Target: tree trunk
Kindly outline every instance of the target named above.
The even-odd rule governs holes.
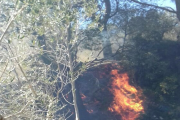
[[[79,112],[79,119],[82,120],[93,120],[89,117],[91,117],[89,113],[87,112],[86,108],[83,104],[83,101],[82,101],[80,93],[78,84],[79,84],[77,80],[76,82],[76,98]]]
[[[112,55],[112,50],[110,41],[108,32],[107,31],[107,24],[109,17],[110,19],[111,7],[110,0],[104,0],[105,4],[106,10],[103,20],[101,24],[103,24],[104,29],[101,34],[102,34],[103,38],[102,37],[103,47],[103,54],[105,59],[109,59]]]
[[[77,104],[76,91],[75,85],[75,81],[74,80],[71,84],[72,88],[73,101],[74,105],[75,115],[75,120],[80,120],[79,117],[79,112]]]
[[[73,55],[70,49],[71,44],[70,46],[71,34],[71,25],[69,25],[67,29],[67,42],[66,40],[67,43],[66,44],[68,48],[67,47],[68,51],[69,60],[69,64],[70,72],[69,70],[70,74],[71,85],[72,89],[71,87],[72,91],[73,101],[75,113],[75,120],[80,120],[79,117],[79,112],[77,104],[76,93],[75,82],[73,72],[74,74],[73,63]]]
[[[175,0],[176,4],[176,8],[177,14],[176,12],[178,20],[180,21],[180,0]]]

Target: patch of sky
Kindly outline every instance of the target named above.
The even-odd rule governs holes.
[[[157,5],[163,7],[168,7],[173,9],[176,10],[176,6],[174,2],[171,1],[173,0],[157,0],[159,1],[153,0],[140,0],[141,2],[145,2],[151,4]],[[88,25],[92,22],[89,18],[89,20],[85,20],[84,18],[85,17],[80,15],[80,22],[81,20],[80,24],[81,22],[80,27],[81,25],[80,29],[86,29]],[[102,4],[102,2],[98,1],[98,4],[102,6],[101,9],[104,9],[105,8],[105,4]],[[113,6],[111,3],[112,9],[112,10],[115,9],[116,5],[115,4],[117,3],[113,3]],[[135,5],[137,3],[132,3],[134,4],[130,4],[131,7]],[[124,1],[123,4],[121,4],[121,1],[119,5],[121,5],[126,4],[125,3]],[[112,20],[107,21],[110,23],[111,21]],[[118,6],[121,7],[125,7],[123,6]]]
[[[176,10],[176,6],[174,1],[173,3],[172,0],[160,0],[158,4],[161,6],[166,7],[170,7],[174,9],[175,10]]]
[[[173,0],[141,0],[139,1],[145,2],[151,4],[155,4],[162,7],[166,7],[173,8],[175,11],[176,9],[175,1],[174,3]]]

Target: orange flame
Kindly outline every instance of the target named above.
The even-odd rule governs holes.
[[[81,93],[80,96],[81,94],[81,99],[84,100],[87,98],[84,94]]]
[[[134,87],[130,85],[129,84],[129,78],[127,74],[126,73],[120,74],[119,75],[118,70],[112,70],[111,73],[114,77],[112,77],[113,81],[112,82],[112,88],[109,90],[113,93],[114,97],[113,99],[114,101],[110,104],[112,105],[108,108],[109,110],[109,111],[117,113],[121,115],[122,119],[123,120],[135,120],[139,115],[139,113],[144,111],[142,104],[143,101],[139,99],[139,95],[141,95],[141,90],[139,91]]]

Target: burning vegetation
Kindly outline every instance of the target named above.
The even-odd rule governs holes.
[[[106,65],[102,66],[99,68],[95,68],[95,70],[90,70],[90,72],[85,75],[86,77],[82,79],[82,82],[79,82],[80,93],[83,104],[85,106],[86,110],[94,120],[100,120],[102,119],[107,120],[111,119],[112,120],[135,120],[140,114],[144,112],[144,108],[142,104],[143,102],[140,98],[142,95],[142,91],[140,88],[138,89],[134,87],[129,84],[129,78],[127,73],[118,73],[118,70],[121,71],[121,67],[120,66],[116,64],[117,65]],[[94,82],[93,84],[93,80],[94,78]]]
[[[143,101],[139,98],[142,92],[141,91],[141,90],[138,91],[137,89],[129,84],[129,78],[127,74],[127,73],[120,74],[119,75],[118,70],[113,70],[111,71],[112,79],[112,84],[110,90],[114,96],[113,101],[109,108],[108,109],[109,111],[114,112],[121,115],[122,120],[134,120],[138,117],[140,112],[143,112],[144,108],[143,109],[142,103]]]

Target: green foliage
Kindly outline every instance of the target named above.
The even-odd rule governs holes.
[[[0,87],[2,94],[0,100],[5,101],[1,108],[4,109],[7,116],[11,115],[16,116],[15,119],[36,119],[47,119],[47,117],[52,117],[49,119],[67,119],[60,117],[64,116],[58,113],[64,107],[58,104],[62,102],[55,94],[59,89],[64,90],[64,88],[60,88],[72,83],[72,80],[77,79],[79,75],[87,69],[86,64],[82,63],[77,64],[76,57],[79,41],[83,35],[88,38],[83,44],[85,48],[92,50],[98,50],[100,42],[98,41],[92,41],[95,37],[99,39],[100,38],[99,34],[103,29],[103,27],[97,28],[99,20],[104,11],[98,11],[97,5],[99,1],[95,0],[18,0],[13,1],[15,6],[10,10],[5,7],[9,11],[5,11],[6,18],[10,17],[12,12],[21,9],[23,5],[28,5],[17,17],[14,22],[10,27],[11,28],[8,32],[15,29],[16,27],[20,29],[19,32],[7,33],[7,44],[6,52],[2,52],[2,59],[7,58],[10,62],[8,65],[7,70],[1,75],[3,83],[2,87]],[[163,34],[172,29],[174,22],[165,12],[160,12],[154,9],[139,13],[137,9],[132,7],[125,2],[123,9],[119,10],[118,13],[110,23],[114,26],[121,27],[120,29],[127,32],[127,33],[132,40],[129,45],[125,48],[124,53],[120,54],[118,59],[122,60],[122,64],[124,68],[135,74],[134,76],[136,83],[142,87],[146,96],[153,101],[164,104],[170,107],[165,113],[159,112],[154,108],[153,108],[144,115],[142,119],[149,119],[149,115],[158,115],[162,116],[166,119],[178,119],[176,114],[180,107],[179,99],[180,59],[179,49],[180,47],[179,43],[171,41],[163,41]],[[15,39],[22,43],[25,39],[31,41],[34,48],[22,55],[18,52],[24,52],[21,47],[27,47],[23,44],[18,43],[13,46]],[[28,86],[30,83],[37,93],[37,98],[34,97]],[[16,64],[21,65],[28,79],[25,82],[25,78]],[[23,81],[19,88],[14,85],[19,82],[19,81]],[[22,114],[17,112],[21,111],[25,105],[25,108]],[[69,72],[69,67],[73,65],[72,71]],[[11,52],[8,51],[11,46],[13,48]],[[26,117],[21,118],[17,118],[22,115]],[[37,111],[42,111],[44,112],[37,113]],[[48,116],[47,114],[53,115],[55,116]],[[151,114],[154,109],[155,113]],[[105,101],[104,105],[108,104]],[[68,34],[68,27],[70,32]],[[57,85],[59,81],[61,84]],[[28,100],[30,103],[26,104]]]
[[[88,1],[84,0],[15,0],[11,2],[14,6],[11,10],[3,11],[1,12],[8,13],[6,17],[9,18],[14,11],[19,11],[25,4],[26,6],[13,22],[9,28],[7,33],[7,49],[2,51],[2,56],[10,62],[7,68],[9,69],[4,69],[5,72],[1,75],[4,87],[0,91],[2,94],[0,100],[1,104],[4,99],[9,99],[10,95],[10,100],[4,102],[2,106],[3,110],[0,110],[0,114],[3,113],[3,116],[11,116],[7,119],[41,119],[45,120],[58,119],[67,119],[69,113],[69,109],[72,110],[67,104],[61,95],[68,92],[71,93],[71,89],[75,89],[73,85],[69,87],[76,80],[80,74],[86,70],[86,65],[82,63],[79,67],[75,68],[77,63],[76,58],[79,42],[84,31],[82,28],[88,21],[90,30],[91,28],[95,29],[97,25],[97,20],[89,21],[93,14],[97,12],[97,1],[95,0]],[[18,83],[18,87],[14,86],[11,88],[7,87],[17,83]],[[31,44],[32,49],[26,44],[31,41],[32,45]],[[62,109],[67,105],[69,108]],[[11,68],[13,72],[8,73]],[[13,34],[9,33],[9,31],[13,31]],[[7,97],[6,93],[7,91],[9,94]],[[18,32],[14,31],[18,28]],[[23,56],[20,52],[24,52]],[[22,110],[22,114],[18,112]],[[37,94],[33,96],[34,92]],[[64,112],[67,114],[63,116]],[[8,23],[2,23],[5,25]],[[23,82],[19,85],[22,80]],[[6,44],[3,40],[4,44]],[[6,92],[2,92],[6,90]],[[1,111],[5,110],[5,112]]]
[[[179,50],[180,46],[179,42],[171,41],[167,41],[163,40],[163,41],[154,40],[150,38],[152,40],[141,38],[143,37],[138,36],[133,39],[133,44],[125,51],[124,56],[125,57],[121,58],[123,60],[122,64],[124,64],[127,68],[132,69],[134,70],[135,74],[135,80],[144,90],[144,94],[148,99],[153,101],[157,103],[166,104],[164,105],[169,106],[168,111],[168,112],[172,113],[171,115],[167,114],[164,114],[164,112],[159,111],[157,107],[152,107],[152,109],[156,110],[158,111],[152,113],[157,115],[158,116],[163,116],[163,118],[167,118],[164,120],[169,120],[169,117],[174,118],[176,119],[177,117],[173,112],[180,105],[177,98],[180,96],[178,95],[180,88],[179,90],[180,82],[178,81],[180,78],[180,71],[179,62],[177,62],[177,58],[179,58],[180,56],[179,52],[176,52]],[[147,118],[144,115],[143,119]],[[148,115],[146,115],[146,116],[150,115],[147,110]],[[128,61],[128,64],[127,62],[123,61]]]
[[[157,119],[151,116],[161,116],[164,120],[175,119],[179,119],[177,113],[180,111],[176,110],[180,107],[179,100],[179,94],[180,87],[179,89],[180,83],[179,81],[180,77],[180,53],[178,52],[180,47],[180,43],[175,41],[167,40],[163,40],[164,33],[168,32],[168,31],[172,30],[175,24],[175,20],[170,17],[170,15],[165,12],[159,11],[155,9],[151,9],[143,12],[137,16],[131,17],[127,16],[123,18],[123,20],[127,20],[127,22],[123,24],[123,31],[126,31],[130,40],[125,45],[123,53],[120,50],[118,56],[117,54],[117,59],[121,60],[121,65],[132,75],[130,76],[134,83],[138,84],[143,90],[145,96],[146,96],[147,100],[155,102],[157,105],[153,106],[148,103],[144,103],[148,106],[145,110],[145,114],[141,116],[140,120],[152,120]],[[126,19],[126,17],[128,17],[131,19]]]
[[[160,83],[161,91],[165,94],[169,94],[173,95],[174,94],[174,90],[176,90],[179,85],[177,81],[178,77],[174,76],[169,76],[171,77],[165,77],[163,81]]]
[[[144,38],[148,38],[148,40],[162,40],[163,38],[164,33],[169,31],[173,28],[175,24],[175,20],[170,18],[170,14],[169,16],[166,12],[157,11],[156,9],[151,9],[141,14],[140,16],[132,17],[129,22],[128,29],[129,33],[132,33],[129,35],[134,37],[138,35],[142,36]]]

